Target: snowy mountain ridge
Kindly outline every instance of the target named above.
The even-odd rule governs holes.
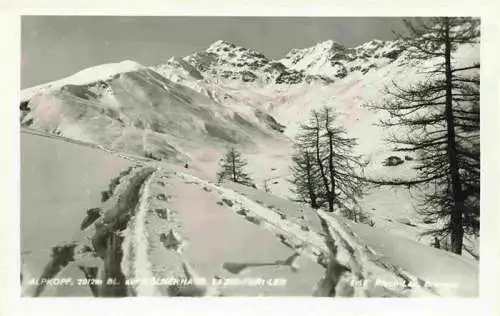
[[[375,67],[377,59],[392,60],[396,59],[403,50],[400,41],[387,41],[373,40],[353,48],[348,48],[330,39],[307,48],[299,49],[291,49],[283,59],[273,60],[251,48],[245,48],[224,40],[218,40],[209,46],[206,50],[183,57],[172,57],[165,63],[150,67],[162,74],[175,72],[174,69],[195,80],[211,79],[216,82],[221,81],[237,80],[248,83],[257,81],[261,84],[295,84],[316,81],[328,84],[336,78],[343,78],[348,72],[357,71],[364,73]],[[126,60],[121,62],[94,66],[80,71],[69,77],[24,89],[21,94],[21,101],[28,100],[36,94],[57,89],[67,84],[80,85],[102,80],[102,82],[118,74],[147,68],[134,61]],[[357,60],[356,64],[351,63]]]
[[[299,71],[288,68],[281,63],[269,59],[259,52],[234,45],[225,41],[216,41],[205,51],[181,58],[172,57],[164,64],[147,68],[133,61],[128,61],[91,67],[66,78],[29,88],[21,91],[21,122],[24,126],[84,141],[92,142],[118,150],[128,150],[138,154],[147,154],[157,158],[166,157],[177,159],[186,159],[190,156],[175,139],[186,133],[191,141],[202,133],[225,143],[237,143],[253,138],[242,135],[241,130],[253,129],[260,134],[270,134],[268,130],[283,131],[284,127],[267,113],[267,107],[256,106],[252,98],[240,97],[236,91],[241,87],[260,88],[311,82],[332,83],[329,78],[319,75],[306,75],[304,70]],[[179,120],[182,116],[165,118],[167,108],[158,105],[166,102],[171,105],[186,103],[203,106],[193,113],[199,119]],[[225,123],[211,123],[212,119],[230,121],[240,127],[228,128]],[[99,131],[104,126],[109,126],[108,131],[104,134]],[[181,108],[173,107],[175,113],[184,112]],[[168,147],[167,151],[159,149],[161,145]],[[185,130],[189,123],[193,128]]]
[[[26,127],[100,145],[113,150],[126,151],[159,159],[167,158],[174,161],[189,160],[189,153],[184,149],[184,145],[192,147],[201,142],[229,143],[242,145],[251,143],[256,136],[265,137],[277,132],[272,130],[272,119],[251,108],[234,109],[219,104],[211,97],[169,80],[151,69],[143,68],[138,70],[112,74],[106,72],[104,80],[92,78],[80,81],[92,81],[84,84],[66,84],[58,89],[55,85],[36,94],[30,100],[21,102],[21,124]],[[61,82],[74,82],[68,79]]]
[[[332,40],[327,40],[311,47],[302,49],[292,49],[284,58],[280,60],[284,65],[292,69],[305,72],[311,75],[322,75],[331,78],[344,78],[349,73],[358,71],[365,74],[372,69],[393,61],[401,54],[404,49],[401,45],[401,41],[388,41],[372,40],[354,48],[348,48]]]
[[[245,48],[223,40],[219,40],[209,46],[207,50],[184,57],[184,60],[191,64],[208,78],[217,82],[227,83],[236,80],[248,83],[255,83],[259,86],[270,84],[295,84],[317,82],[327,84],[344,77],[349,73],[358,71],[365,74],[370,70],[383,64],[394,61],[403,50],[400,41],[385,41],[373,40],[351,49],[347,48],[332,40],[325,41],[308,48],[300,49],[292,49],[283,59],[273,60],[252,49]]]
[[[107,80],[121,73],[131,72],[146,68],[146,67],[134,61],[128,60],[117,63],[102,64],[87,68],[76,73],[68,77],[58,80],[43,84],[28,88],[21,91],[21,101],[26,101],[32,98],[36,94],[45,93],[59,89],[66,85],[82,85],[94,82]]]
[[[417,65],[408,57],[400,40],[386,41],[373,40],[349,49],[331,39],[305,49],[293,49],[280,61],[272,60],[252,49],[247,49],[219,39],[204,51],[184,57],[172,57],[166,63],[146,68],[134,62],[126,62],[91,68],[64,79],[21,91],[21,122],[23,126],[95,143],[119,150],[128,150],[137,154],[149,154],[160,159],[177,157],[181,159],[196,160],[193,155],[194,139],[207,135],[217,152],[231,144],[239,144],[249,154],[254,154],[255,145],[278,141],[285,147],[282,152],[287,154],[291,152],[291,143],[285,139],[295,137],[301,123],[309,116],[310,111],[326,105],[334,108],[339,114],[339,123],[347,128],[350,135],[359,139],[358,152],[372,163],[367,170],[374,170],[393,150],[383,142],[386,131],[373,125],[382,116],[363,107],[364,103],[384,97],[384,88],[394,80],[403,85],[415,83],[421,77]],[[459,66],[479,59],[479,45],[463,44],[454,55]],[[214,167],[212,155],[201,154],[203,164],[211,160],[210,170]],[[162,143],[177,154],[165,156],[166,152],[160,150]],[[420,66],[432,65],[432,59]]]
[[[220,39],[203,51],[184,57],[172,57],[165,63],[147,68],[132,61],[91,67],[67,78],[23,90],[21,94],[21,122],[25,126],[114,147],[142,154],[146,152],[143,142],[168,143],[180,148],[178,137],[192,139],[203,134],[215,137],[215,144],[236,144],[243,139],[253,139],[262,144],[265,139],[284,139],[276,131],[282,132],[288,137],[294,137],[300,124],[309,114],[311,110],[326,105],[335,108],[339,114],[339,123],[346,126],[350,135],[359,139],[359,152],[369,158],[388,154],[390,150],[383,142],[385,132],[372,124],[377,122],[381,114],[372,112],[363,107],[363,103],[383,97],[385,87],[394,80],[409,85],[422,77],[415,64],[404,51],[401,40],[387,41],[373,40],[353,48],[348,48],[330,39],[308,48],[291,50],[282,60],[272,60],[254,50],[241,47]],[[455,52],[458,64],[479,60],[479,46],[464,44]],[[182,122],[184,115],[174,119],[172,113],[192,113],[199,119]],[[257,138],[241,131],[251,128],[262,136]],[[112,127],[103,135],[98,128],[106,125]],[[190,156],[184,149],[178,149],[185,158]],[[214,119],[227,121],[223,124],[210,122]],[[122,140],[126,135],[135,135],[126,141]],[[168,126],[166,134],[159,125]],[[239,127],[227,128],[226,123]],[[159,153],[152,153],[159,158],[163,156]],[[151,150],[158,151],[156,144]],[[169,108],[175,112],[165,112]],[[178,106],[187,103],[191,106]]]

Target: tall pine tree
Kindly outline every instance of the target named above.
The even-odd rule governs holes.
[[[445,224],[428,232],[441,238],[450,236],[451,251],[458,254],[462,252],[464,232],[478,233],[479,229],[479,179],[480,161],[479,138],[479,62],[459,66],[454,54],[459,45],[470,45],[479,42],[479,20],[470,18],[439,17],[429,21],[405,22],[411,36],[402,38],[412,59],[419,60],[426,65],[424,81],[403,88],[395,83],[393,87],[388,89],[389,98],[383,102],[369,105],[372,109],[388,111],[390,118],[382,121],[382,126],[397,129],[388,140],[396,145],[396,150],[418,152],[418,179],[405,183],[423,185],[427,192],[419,204],[419,211],[428,222],[440,222]]]
[[[240,152],[239,152],[234,148],[230,148],[221,160],[220,169],[216,176],[216,180],[219,185],[224,180],[228,180],[237,183],[249,186],[255,186],[252,180],[246,172],[245,174],[244,168],[247,164],[246,160],[244,160]]]

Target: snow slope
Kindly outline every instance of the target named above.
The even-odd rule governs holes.
[[[247,106],[232,107],[218,103],[213,95],[208,96],[185,86],[172,82],[152,69],[142,69],[119,73],[110,78],[100,77],[89,83],[67,84],[71,78],[64,80],[65,84],[58,89],[47,91],[43,89],[31,98],[21,103],[21,124],[26,127],[91,143],[116,151],[125,151],[140,155],[180,162],[190,160],[190,151],[204,144],[223,150],[225,146],[232,144],[251,146],[264,138],[282,138],[268,115]]]
[[[453,295],[475,296],[478,290],[478,264],[475,260],[423,245],[403,236],[399,236],[384,228],[374,227],[364,224],[354,223],[339,216],[323,212],[318,213],[309,208],[257,190],[236,184],[227,183],[230,188],[273,211],[290,222],[296,223],[300,228],[307,227],[311,230],[318,232],[322,232],[321,217],[329,223],[329,229],[333,230],[339,244],[345,242],[348,248],[354,249],[355,256],[349,256],[344,260],[347,266],[354,264],[359,260],[359,264],[368,266],[362,268],[369,270],[380,262],[405,275],[413,282],[421,283],[426,282],[430,291],[444,296]],[[378,282],[383,285],[385,279],[381,276],[376,274],[374,278],[381,277]],[[423,294],[411,293],[418,295]]]
[[[127,60],[117,63],[99,65],[85,69],[69,77],[45,84],[36,86],[26,89],[21,92],[21,101],[25,101],[31,99],[35,94],[45,93],[59,89],[65,85],[82,85],[94,82],[98,79],[101,80],[107,80],[120,73],[130,72],[145,68],[145,67],[136,62]]]
[[[72,229],[62,230],[60,217],[50,214],[50,208],[57,208],[53,201],[47,204],[45,214],[59,218],[59,226],[42,225],[36,230],[28,230],[30,222],[22,221],[21,231],[32,234],[33,239],[39,239],[59,245],[62,250],[52,253],[44,269],[30,269],[34,263],[29,258],[51,245],[40,245],[24,256],[24,295],[60,296],[64,295],[159,296],[332,296],[393,297],[474,296],[478,294],[477,281],[478,265],[476,261],[438,250],[366,225],[350,223],[340,217],[313,210],[255,189],[231,183],[218,187],[211,182],[189,174],[158,166],[157,162],[137,161],[136,167],[123,170],[110,187],[108,198],[102,202],[87,198],[85,190],[79,190],[79,194],[70,193],[82,185],[97,185],[92,190],[104,188],[82,176],[73,176],[71,185],[59,187],[58,198],[62,201],[70,197],[80,203],[75,206],[64,224]],[[107,152],[67,143],[55,137],[47,138],[37,135],[27,135],[24,151],[25,156],[35,148],[29,139],[33,138],[41,144],[39,149],[48,158],[54,154],[64,161],[71,161],[73,168],[65,169],[69,175],[85,163],[90,160],[97,170],[106,166],[107,178],[116,176],[118,169],[127,167],[113,162],[114,169],[109,169]],[[71,285],[36,286],[29,281],[40,276],[74,281]],[[23,190],[29,199],[31,192],[43,192],[45,184],[27,177],[24,185],[31,185],[30,190]],[[52,185],[60,185],[61,177],[59,171],[47,169],[45,176],[52,177]],[[92,206],[100,208],[100,216],[91,219],[84,209]],[[109,277],[126,282],[113,284],[98,281]],[[76,283],[85,280],[84,270],[94,286]],[[52,239],[41,238],[50,231],[58,232]],[[28,209],[23,211],[26,216],[35,214]],[[80,228],[74,220],[83,220]]]
[[[52,247],[63,242],[68,242],[76,238],[85,210],[101,202],[101,191],[106,189],[110,180],[122,170],[133,164],[131,161],[98,149],[83,146],[61,140],[56,140],[48,135],[42,136],[22,131],[21,136],[21,230],[21,257],[23,264],[23,273],[37,277],[42,274],[45,264],[49,261]],[[60,291],[59,296],[65,293],[74,295],[80,292]]]

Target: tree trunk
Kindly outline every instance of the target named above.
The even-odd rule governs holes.
[[[447,150],[452,187],[453,206],[450,223],[451,227],[451,251],[457,254],[462,254],[463,234],[463,221],[462,217],[464,209],[464,201],[457,159],[457,155],[453,108],[452,107],[452,79],[451,56],[451,48],[449,20],[448,18],[444,18],[445,30],[445,67],[446,83],[446,106],[445,111],[447,126]]]
[[[232,170],[232,181],[236,183],[237,181],[236,174],[235,157],[233,153],[231,156],[231,158],[232,166],[231,164]]]
[[[324,169],[323,162],[321,161],[320,152],[320,131],[319,120],[317,116],[317,114],[315,114],[316,122],[316,135],[315,144],[316,158],[320,171],[321,176],[328,200],[330,195],[328,183]]]
[[[316,194],[314,190],[314,186],[311,172],[312,168],[311,162],[310,160],[310,156],[308,152],[306,152],[305,155],[306,169],[307,183],[309,196],[310,200],[310,204],[313,209],[317,209],[318,207]]]
[[[333,161],[333,141],[332,136],[333,138],[332,132],[328,130],[329,146],[329,162],[330,184],[331,186],[328,198],[329,204],[329,211],[332,212],[334,211],[334,202],[336,198],[335,195],[335,173]]]

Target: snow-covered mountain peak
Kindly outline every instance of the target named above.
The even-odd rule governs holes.
[[[331,53],[335,51],[343,51],[347,48],[345,46],[335,41],[330,39],[319,43],[309,48],[304,49],[307,50],[317,53]]]
[[[232,86],[247,85],[263,87],[272,84],[300,84],[305,82],[309,83],[315,81],[322,83],[332,82],[331,78],[308,73],[300,70],[291,69],[278,60],[271,60],[263,54],[253,49],[242,47],[230,42],[222,40],[218,40],[209,46],[205,51],[197,52],[191,55],[184,57],[183,60],[191,65],[201,73],[205,79],[216,84],[223,83]],[[324,45],[330,47],[336,47],[338,44],[332,41],[328,42]]]
[[[283,84],[295,84],[314,81],[329,82],[344,78],[351,73],[360,73],[364,75],[373,69],[378,68],[397,59],[404,48],[400,41],[383,41],[375,39],[353,48],[349,48],[336,41],[330,39],[318,43],[310,47],[302,48],[294,48],[289,51],[284,58],[277,60],[271,60],[263,54],[252,49],[242,47],[224,40],[219,40],[213,43],[204,51],[185,57],[184,60],[194,66],[206,78],[210,80],[238,83],[257,83],[261,85],[266,85],[270,83]]]
[[[154,70],[158,72],[166,77],[170,79],[170,75],[174,73],[183,77],[188,77],[195,80],[199,80],[203,79],[202,74],[192,65],[182,58],[178,57],[171,57],[166,63],[151,67]]]
[[[357,56],[362,57],[388,58],[395,59],[405,49],[401,40],[385,41],[375,39],[370,41],[369,41],[362,44],[353,48]]]
[[[210,45],[207,49],[206,51],[211,52],[213,52],[223,48],[227,47],[232,49],[236,47],[237,45],[228,41],[222,40],[218,40]]]
[[[206,50],[206,52],[213,53],[220,55],[227,55],[230,51],[239,55],[256,55],[262,58],[268,59],[262,54],[253,49],[240,46],[228,41],[222,40],[218,40],[209,46]]]
[[[331,49],[335,42],[332,40],[331,39],[321,42],[314,46],[315,47],[319,49]]]
[[[249,66],[253,66],[253,68],[260,67],[268,63],[269,59],[261,53],[253,49],[242,47],[230,42],[222,40],[218,40],[207,48],[206,52],[210,54],[215,54],[220,62],[224,65],[224,63],[239,67]]]
[[[25,89],[21,93],[21,101],[27,100],[40,93],[59,89],[65,85],[82,85],[94,82],[108,80],[118,74],[134,71],[146,68],[146,67],[134,61],[128,60],[116,63],[108,63],[90,67],[80,71],[66,78]]]
[[[349,73],[358,72],[365,74],[373,68],[377,68],[392,61],[397,58],[402,50],[400,43],[396,41],[383,41],[375,39],[353,48],[348,48],[341,44],[332,40],[328,40],[307,48],[299,49],[292,49],[280,62],[290,68],[298,71],[302,71],[310,75],[320,75],[332,78],[345,78]]]
[[[118,63],[111,63],[99,65],[87,68],[71,76],[64,79],[65,84],[84,84],[92,82],[99,80],[104,80],[109,79],[117,74],[127,72],[140,70],[146,67],[134,61],[126,60]]]
[[[356,47],[356,49],[361,48],[369,49],[372,48],[378,48],[382,46],[387,42],[378,39],[374,39],[360,45]]]
[[[223,82],[227,84],[246,85],[250,84],[265,85],[272,83],[286,83],[291,84],[303,82],[305,76],[298,71],[290,70],[282,64],[276,61],[272,61],[263,54],[253,49],[245,48],[223,40],[219,40],[212,44],[204,51],[198,52],[183,58],[183,60],[189,63],[201,73],[205,79],[217,83]]]
[[[338,51],[345,51],[346,47],[339,43],[335,41],[330,39],[316,44],[310,47],[302,48],[293,48],[286,54],[285,59],[290,58],[294,56],[302,56],[309,55],[309,56],[313,55],[318,58],[324,55],[329,55],[334,53]]]

